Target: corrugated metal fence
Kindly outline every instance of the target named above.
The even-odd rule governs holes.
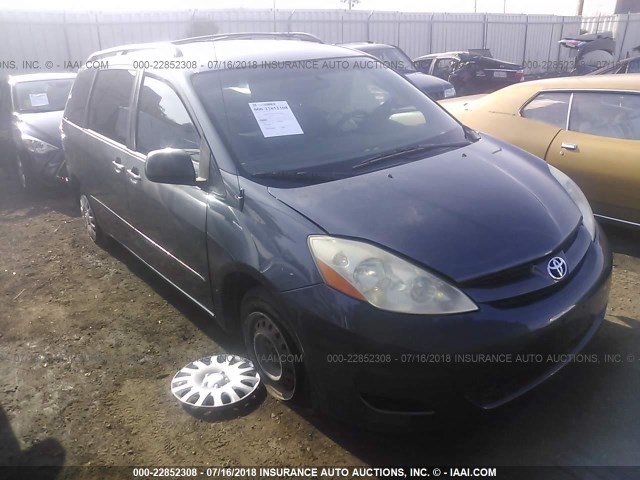
[[[554,62],[569,65],[569,50],[559,46],[557,41],[565,36],[578,34],[581,28],[592,32],[613,31],[617,42],[617,58],[622,58],[640,43],[640,14],[618,15],[594,18],[564,17],[549,15],[469,14],[378,12],[334,10],[240,10],[191,10],[156,12],[146,11],[120,13],[100,12],[0,12],[0,74],[8,74],[37,69],[72,70],[94,51],[122,44],[176,39],[196,34],[250,31],[305,31],[316,35],[330,43],[368,40],[399,45],[411,56],[459,49],[488,48],[496,58],[524,64],[528,73],[555,69]]]

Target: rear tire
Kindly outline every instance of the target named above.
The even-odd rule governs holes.
[[[245,344],[248,354],[264,383],[269,394],[278,400],[290,402],[300,405],[305,398],[303,384],[303,366],[299,352],[292,336],[282,320],[283,316],[276,300],[266,289],[259,287],[251,290],[243,297],[241,308],[242,327]]]
[[[95,214],[88,197],[86,194],[81,193],[79,196],[79,200],[81,215],[83,219],[87,233],[93,242],[99,245],[106,245],[107,237],[97,222]]]

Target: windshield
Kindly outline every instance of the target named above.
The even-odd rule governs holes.
[[[60,111],[64,110],[74,78],[67,79],[43,80],[16,83],[14,86],[14,103],[18,112],[23,113],[30,113]]]
[[[410,58],[406,54],[396,47],[388,48],[371,48],[367,47],[361,50],[381,60],[384,65],[402,72],[411,72],[416,71]]]
[[[350,172],[353,166],[368,158],[427,143],[460,142],[466,140],[462,126],[406,80],[377,62],[372,66],[369,58],[357,58],[318,61],[315,69],[239,69],[196,73],[193,78],[193,85],[209,116],[218,129],[241,170],[251,175],[268,172],[312,171],[318,173]]]

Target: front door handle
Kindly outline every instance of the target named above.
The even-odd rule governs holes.
[[[572,143],[562,142],[561,147],[562,149],[574,151],[578,149],[578,145],[574,143]]]
[[[123,165],[121,160],[120,157],[117,157],[113,162],[112,160],[112,165],[113,165],[116,172],[117,173],[121,173],[124,168],[124,165]]]
[[[133,183],[137,183],[141,180],[141,176],[138,173],[137,167],[132,169],[127,169],[127,174],[130,179]]]

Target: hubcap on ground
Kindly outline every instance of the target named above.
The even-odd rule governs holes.
[[[23,163],[22,163],[21,159],[18,155],[16,161],[17,168],[17,172],[19,181],[22,188],[25,189],[27,188],[27,181]]]
[[[97,228],[95,220],[95,216],[88,199],[83,193],[80,198],[80,204],[81,212],[85,225],[88,234],[93,241],[95,241],[97,237]]]
[[[191,363],[180,370],[173,378],[171,384],[172,393],[179,401],[188,406],[193,407],[211,408],[228,407],[248,399],[256,390],[260,381],[260,376],[256,371],[252,362],[244,358],[234,355],[219,354],[211,357],[206,357]]]
[[[250,316],[250,323],[253,327],[252,337],[254,354],[259,367],[268,379],[267,388],[273,396],[282,400],[289,400],[294,396],[296,387],[296,380],[295,357],[285,337],[277,325],[269,316],[262,312],[253,312]]]

